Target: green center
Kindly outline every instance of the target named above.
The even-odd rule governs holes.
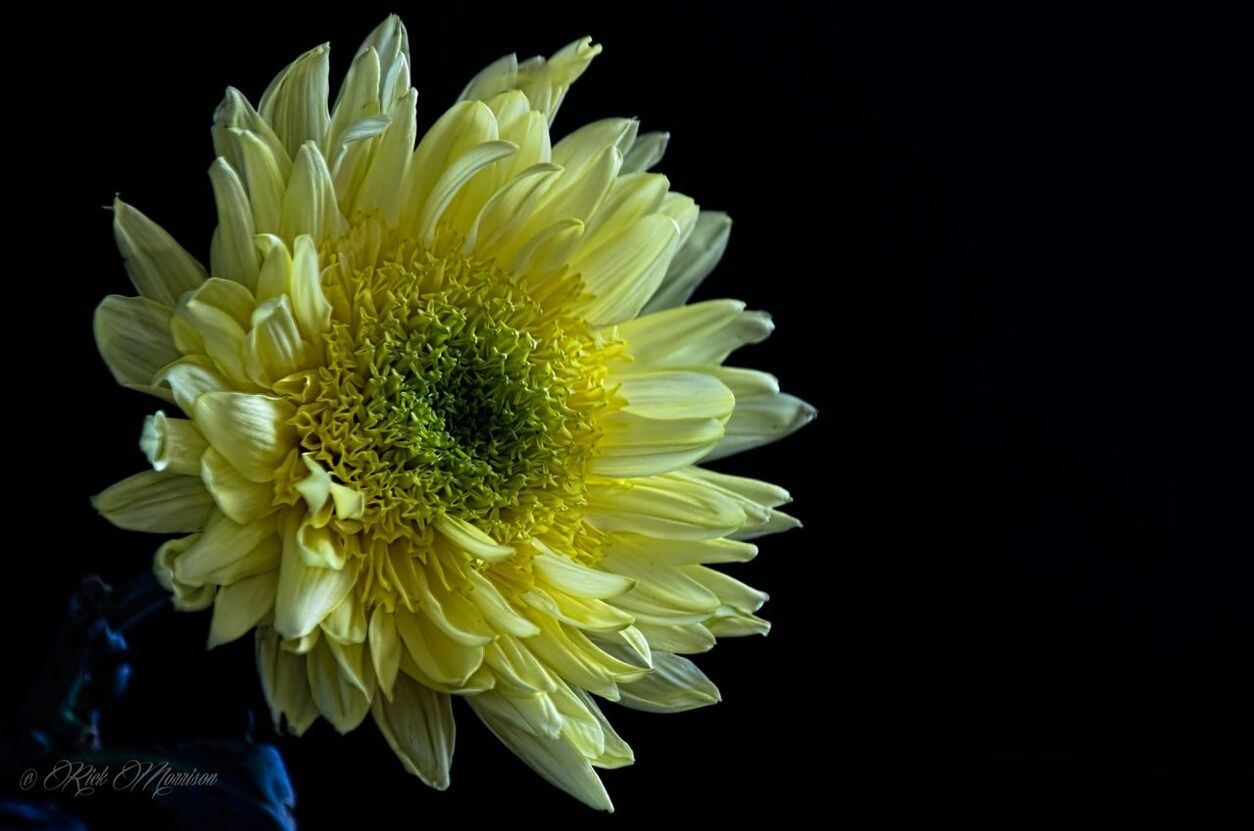
[[[582,323],[548,311],[507,275],[467,260],[434,260],[418,264],[389,264],[355,275],[354,323],[335,322],[325,337],[326,364],[319,372],[316,397],[302,404],[297,421],[303,444],[340,481],[366,494],[366,523],[386,539],[422,536],[441,512],[469,521],[504,542],[545,529],[560,511],[582,504],[582,474],[596,437],[591,414],[604,401],[590,339]]]

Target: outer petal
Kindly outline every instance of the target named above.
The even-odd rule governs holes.
[[[732,222],[725,213],[704,211],[699,215],[694,229],[672,261],[664,278],[643,310],[647,313],[682,305],[716,266],[724,253],[729,238]]]
[[[280,719],[285,715],[289,731],[299,736],[317,719],[318,711],[310,691],[305,664],[306,657],[280,648],[279,639],[275,632],[268,627],[259,627],[256,632],[257,661],[264,691],[276,730],[280,729]]]
[[[619,371],[631,371],[635,368],[666,367],[689,367],[721,364],[731,352],[747,344],[759,343],[767,338],[774,329],[770,316],[763,312],[745,310],[745,303],[733,300],[713,300],[659,311],[619,324],[615,332],[624,340],[635,363]]]
[[[127,478],[109,487],[92,499],[93,506],[112,523],[124,529],[160,533],[170,533],[194,531],[203,527],[214,502],[198,479],[168,472],[146,471]]]
[[[586,37],[568,45],[547,60],[537,57],[519,64],[515,56],[511,55],[496,61],[473,78],[461,95],[461,99],[488,99],[503,91],[516,88],[526,94],[533,108],[545,114],[549,122],[552,122],[569,88],[583,73],[593,58],[601,52],[601,46],[592,44],[591,39]]]
[[[262,96],[259,108],[261,116],[270,124],[290,155],[294,157],[304,142],[313,141],[321,144],[331,120],[327,109],[329,78],[329,45],[323,44],[307,52],[295,60],[276,77]]]
[[[212,648],[239,638],[259,623],[273,608],[278,577],[276,569],[221,587],[216,594],[207,648]]]
[[[552,784],[590,806],[599,810],[612,811],[613,805],[603,785],[589,762],[565,740],[534,735],[520,728],[485,706],[494,693],[485,693],[484,696],[467,698],[468,702],[491,732],[531,768]]]
[[[713,372],[731,388],[736,397],[736,408],[726,426],[725,436],[707,457],[707,462],[773,442],[794,432],[812,421],[817,415],[815,408],[795,396],[780,392],[777,380],[765,373],[727,368]]]
[[[196,289],[207,277],[205,269],[162,229],[139,211],[119,200],[114,201],[114,230],[117,243],[132,281],[141,295],[163,305],[172,307],[184,292]]]
[[[620,686],[622,704],[633,709],[660,713],[685,711],[716,703],[722,699],[717,687],[688,659],[666,652],[654,651],[653,656],[653,672],[638,681]]]
[[[173,343],[170,331],[171,309],[144,297],[125,297],[110,294],[97,307],[94,318],[94,330],[98,348],[115,379],[121,384],[156,392],[153,386],[155,376],[160,369],[181,356]]]
[[[156,471],[168,470],[183,475],[198,475],[201,467],[201,457],[207,447],[207,443],[191,421],[184,419],[168,418],[162,410],[153,415],[146,417],[141,435],[140,446]]]
[[[432,691],[403,674],[397,677],[391,701],[382,696],[375,696],[373,708],[375,722],[407,771],[417,776],[429,786],[441,790],[448,788],[456,734],[456,728],[449,695]]]

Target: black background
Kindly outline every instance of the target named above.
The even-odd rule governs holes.
[[[111,527],[92,512],[86,497],[144,465],[135,440],[152,401],[114,386],[91,341],[91,311],[105,293],[132,293],[113,246],[107,204],[118,191],[205,259],[214,219],[208,179],[210,115],[228,83],[256,99],[271,76],[303,49],[332,40],[333,84],[362,38],[391,9],[409,24],[421,126],[429,125],[479,67],[506,52],[547,53],[588,32],[606,47],[562,107],[557,134],[595,117],[630,114],[673,135],[664,164],[674,187],[736,218],[729,254],[698,296],[735,296],[775,314],[776,335],[738,356],[818,406],[821,418],[796,436],[723,465],[791,488],[805,529],[764,541],[760,558],[735,573],[772,594],[770,637],[725,641],[698,661],[723,689],[722,705],[665,717],[606,708],[637,753],[637,766],[603,775],[623,822],[686,818],[721,824],[755,810],[837,817],[856,808],[1009,803],[1022,812],[1087,795],[1240,786],[1249,782],[1251,552],[1249,256],[1224,249],[1248,230],[1235,208],[1249,193],[1228,156],[1247,97],[1233,90],[1238,60],[1227,22],[1065,12],[877,14],[636,4],[608,13],[572,9],[353,3],[342,9],[294,6],[62,13],[5,36],[9,59],[6,252],[8,566],[6,709],[19,701],[79,575],[92,570],[116,580],[147,567],[156,542]],[[302,828],[332,827],[337,820],[592,819],[588,811],[531,775],[462,708],[452,789],[440,795],[405,774],[370,723],[342,738],[321,721],[304,739],[277,738],[294,779]],[[209,614],[165,614],[130,637],[136,673],[130,695],[104,722],[105,738],[132,743],[237,734],[250,708],[265,720],[250,638],[205,654]]]

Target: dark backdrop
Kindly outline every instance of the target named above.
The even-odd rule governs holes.
[[[835,817],[857,808],[1008,801],[1021,811],[1076,795],[1179,784],[1235,786],[1249,777],[1250,552],[1248,255],[1231,261],[1221,245],[1239,229],[1227,201],[1241,192],[1224,156],[1241,107],[1230,91],[1237,64],[1222,23],[1069,13],[870,15],[848,9],[824,18],[770,4],[749,11],[638,3],[607,13],[515,7],[459,11],[396,3],[411,31],[421,124],[430,124],[477,69],[502,53],[545,54],[588,32],[606,46],[558,116],[558,134],[591,118],[627,114],[673,134],[664,169],[676,188],[737,219],[728,256],[699,296],[735,296],[776,315],[772,340],[740,355],[819,407],[820,419],[798,435],[724,466],[789,486],[805,529],[764,541],[759,559],[736,573],[771,593],[769,638],[729,640],[698,661],[723,689],[722,705],[670,717],[607,709],[638,755],[636,767],[604,775],[622,823],[680,817],[725,824],[753,809]],[[155,541],[114,529],[93,514],[86,497],[144,464],[135,439],[152,401],[114,386],[92,343],[91,310],[106,292],[130,292],[103,209],[117,191],[205,258],[213,222],[208,124],[226,84],[256,100],[268,79],[299,51],[330,39],[335,76],[387,8],[359,2],[339,10],[298,7],[60,13],[9,34],[6,286],[9,361],[6,579],[6,707],[18,702],[79,574],[92,570],[116,580],[147,567]],[[304,739],[277,738],[293,776],[303,828],[385,819],[592,818],[517,762],[462,708],[452,790],[439,795],[406,775],[371,725],[341,738],[322,721]],[[269,738],[250,639],[204,653],[209,614],[167,613],[133,632],[134,688],[104,723],[105,737],[134,742],[233,735],[254,710]]]

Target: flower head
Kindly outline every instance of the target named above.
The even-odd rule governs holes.
[[[592,806],[611,807],[594,768],[627,765],[634,759],[591,695],[648,711],[682,711],[718,701],[717,689],[685,655],[710,649],[716,637],[765,632],[769,625],[755,614],[766,597],[709,565],[749,560],[758,549],[746,540],[798,524],[777,509],[789,496],[776,486],[696,466],[777,439],[808,421],[814,412],[764,373],[722,365],[732,351],[771,333],[770,318],[730,299],[684,304],[721,256],[731,224],[725,215],[702,211],[655,172],[667,136],[638,133],[635,120],[609,119],[583,126],[552,145],[549,127],[567,91],[601,49],[584,38],[547,59],[499,59],[474,78],[457,101],[417,142],[406,30],[391,17],[358,50],[333,106],[328,108],[328,48],[319,46],[287,66],[254,106],[231,88],[215,114],[211,178],[219,214],[207,270],[146,216],[120,201],[115,206],[116,238],[139,297],[108,296],[96,311],[97,345],[117,380],[168,402],[145,422],[140,443],[153,467],[98,494],[96,508],[121,528],[184,535],[159,546],[154,568],[180,610],[212,609],[210,647],[254,631],[260,674],[276,725],[300,735],[320,715],[344,733],[371,715],[407,769],[435,788],[447,787],[454,740],[452,697],[462,697],[493,733],[545,778]]]

